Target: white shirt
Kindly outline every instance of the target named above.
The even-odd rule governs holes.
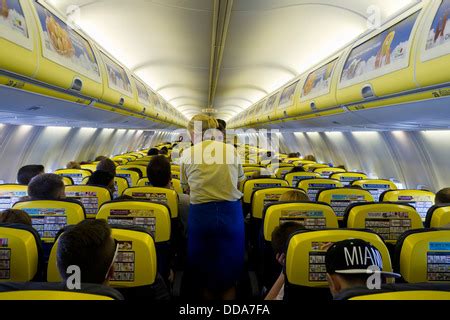
[[[181,158],[181,183],[183,190],[190,190],[190,198],[191,204],[199,204],[211,202],[230,201],[236,201],[242,198],[243,194],[239,191],[238,186],[239,182],[245,180],[245,177],[241,161],[234,146],[221,142],[208,140],[197,144],[190,148],[185,150]]]

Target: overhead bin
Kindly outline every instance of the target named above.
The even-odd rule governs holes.
[[[264,114],[267,119],[266,121],[274,120],[276,117],[276,111],[279,101],[280,96],[280,92],[278,92],[269,97],[265,106],[265,110]]]
[[[450,0],[442,0],[431,3],[429,13],[424,19],[423,27],[420,33],[420,38],[418,46],[418,51],[416,63],[416,78],[419,85],[425,87],[442,84],[446,85],[442,87],[433,89],[429,96],[436,98],[450,95],[449,85],[450,79],[450,74],[449,70],[450,62]]]
[[[351,105],[350,110],[358,110],[389,105],[393,103],[407,102],[414,98],[406,95],[400,98],[396,96],[390,101],[389,96],[418,88],[414,78],[414,67],[415,37],[419,24],[424,14],[423,3],[419,3],[387,24],[382,30],[370,34],[358,41],[352,46],[344,64],[337,90],[337,102],[341,105]]]
[[[148,115],[146,116],[154,117],[154,111],[152,107],[151,99],[147,86],[140,80],[135,76],[132,76],[132,79],[135,85],[136,89],[135,93],[136,95],[135,99],[138,101],[138,108],[143,115]]]
[[[280,100],[279,101],[278,106],[275,112],[274,119],[282,119],[287,117],[291,115],[296,108],[300,94],[300,83],[301,83],[300,79],[296,79],[296,80],[287,85],[286,87],[281,90]]]

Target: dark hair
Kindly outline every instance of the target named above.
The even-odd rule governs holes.
[[[301,166],[297,166],[293,168],[289,173],[294,173],[305,172],[304,168]]]
[[[272,236],[272,247],[275,254],[281,254],[286,253],[289,237],[294,233],[301,230],[305,230],[304,226],[298,223],[294,222],[287,222],[282,224],[273,231]]]
[[[159,150],[156,148],[151,148],[148,152],[148,156],[154,156],[159,154]]]
[[[81,271],[81,283],[102,284],[105,282],[108,271],[112,263],[115,248],[108,241],[111,237],[111,229],[105,220],[85,220],[77,225],[69,227],[65,232],[63,232],[59,239],[57,251],[57,264],[61,277],[66,281],[68,277],[67,272],[67,268],[74,265],[79,267]]]
[[[114,179],[114,176],[110,173],[105,171],[101,171],[97,170],[99,171],[94,172],[89,178],[87,185],[94,186],[100,186],[109,187],[111,183]]]
[[[116,166],[114,162],[110,159],[106,158],[108,159],[104,159],[98,163],[96,168],[98,172],[99,171],[103,171],[108,172],[114,176],[116,176]]]
[[[168,155],[168,148],[166,147],[162,147],[160,151],[159,152],[160,155]]]
[[[225,121],[221,119],[217,119],[217,121],[219,125],[218,130],[219,130],[224,133],[225,133],[227,126],[227,125],[226,121]]]
[[[9,209],[0,213],[0,223],[13,224],[22,224],[32,226],[32,221],[30,217],[25,211],[13,209]]]
[[[95,162],[99,162],[103,160],[108,159],[108,157],[104,156],[98,156],[97,158],[96,156]]]
[[[61,176],[54,174],[42,174],[33,178],[30,183],[28,187],[28,196],[33,200],[60,200],[62,191],[65,188],[63,180]]]
[[[131,196],[127,195],[121,195],[121,196],[116,198],[115,200],[119,201],[128,200],[134,200],[136,199]]]
[[[34,177],[43,173],[45,169],[43,165],[28,165],[19,169],[17,176],[17,180],[19,184],[24,185],[28,185],[30,182]]]
[[[436,194],[436,196],[435,201],[437,205],[450,203],[450,188],[445,188],[441,190]]]
[[[139,178],[142,178],[142,171],[140,169],[133,167],[129,167],[131,168],[127,168],[124,170],[131,171],[135,172],[139,174]]]
[[[171,165],[169,160],[163,155],[159,155],[152,158],[147,167],[147,176],[149,181],[152,186],[157,187],[163,188],[167,187],[171,180]]]

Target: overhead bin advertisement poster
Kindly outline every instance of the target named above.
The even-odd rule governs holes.
[[[131,83],[124,69],[102,53],[102,56],[107,70],[109,87],[113,89],[123,93],[131,97],[132,95]]]
[[[144,104],[146,105],[150,105],[150,97],[148,92],[145,86],[139,80],[135,79],[134,78],[138,94],[139,102]]]
[[[333,73],[337,60],[337,58],[331,62],[316,70],[309,74],[302,91],[302,100],[305,100],[317,97],[329,93],[331,88],[331,82]]]
[[[27,49],[32,50],[33,46],[32,39],[30,38],[27,25],[22,7],[18,0],[0,0],[0,37],[4,38],[14,43]]]
[[[424,61],[436,58],[437,57],[449,54],[450,52],[450,0],[444,0],[441,4],[434,19],[429,32],[425,52],[422,56]]]
[[[273,111],[277,97],[278,94],[273,94],[275,95],[271,96],[267,102],[265,109],[266,114],[267,113],[271,111]]]
[[[99,67],[95,56],[93,50],[87,41],[55,15],[38,3],[34,1],[35,7],[37,11],[43,35],[43,54],[46,58],[75,71],[98,82],[101,82]]]
[[[341,87],[349,86],[405,68],[409,65],[409,54],[412,43],[412,32],[419,13],[419,11],[384,31],[368,41],[354,48],[351,52],[345,64],[340,84]]]
[[[296,91],[299,81],[296,82],[289,86],[284,89],[280,98],[279,108],[286,108],[292,106],[294,102],[295,91]]]

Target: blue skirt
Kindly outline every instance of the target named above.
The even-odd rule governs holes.
[[[190,271],[196,274],[196,281],[200,282],[202,286],[214,292],[219,292],[227,290],[236,285],[242,274],[245,256],[245,245],[244,222],[242,207],[240,200],[235,202],[215,202],[190,206],[190,210],[188,220],[188,266]]]

